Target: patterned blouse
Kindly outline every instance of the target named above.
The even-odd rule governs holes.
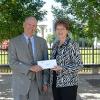
[[[62,45],[59,45],[60,41],[58,41],[55,43],[54,44],[52,48],[52,57],[50,58],[55,59],[56,59],[57,63],[57,65],[62,67],[63,69],[62,71],[57,73],[56,87],[65,87],[69,86],[78,85],[78,72],[83,66],[81,59],[81,57],[80,53],[79,48],[76,42],[75,42],[68,37],[67,37],[65,41]],[[51,80],[52,82],[52,77]]]

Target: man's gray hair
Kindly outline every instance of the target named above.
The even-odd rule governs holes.
[[[24,22],[26,22],[28,20],[32,19],[36,21],[37,23],[37,19],[33,16],[29,16],[25,18]]]

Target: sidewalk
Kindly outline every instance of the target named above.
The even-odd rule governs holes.
[[[100,100],[100,75],[80,75],[80,76],[79,80],[80,78],[78,91],[80,97],[81,97],[82,100]]]
[[[98,83],[100,80],[100,75],[80,75],[80,76],[79,80],[80,78],[78,92],[77,100],[100,100],[100,83]],[[11,90],[11,75],[0,75],[0,100],[14,100],[12,99]],[[95,79],[97,80],[92,80]]]

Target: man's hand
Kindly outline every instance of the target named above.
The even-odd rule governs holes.
[[[48,91],[48,85],[43,85],[43,92],[47,93]]]
[[[32,66],[30,70],[34,72],[38,72],[43,70],[40,66],[36,65]]]
[[[55,67],[50,70],[52,70],[58,72],[63,70],[63,68],[59,66],[55,66]]]

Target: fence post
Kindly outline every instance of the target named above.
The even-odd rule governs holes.
[[[92,70],[93,75],[94,74],[98,74],[99,70],[98,67],[93,67]],[[94,44],[92,47],[92,64],[96,63],[94,61]]]
[[[94,64],[94,44],[92,47],[92,64]]]

